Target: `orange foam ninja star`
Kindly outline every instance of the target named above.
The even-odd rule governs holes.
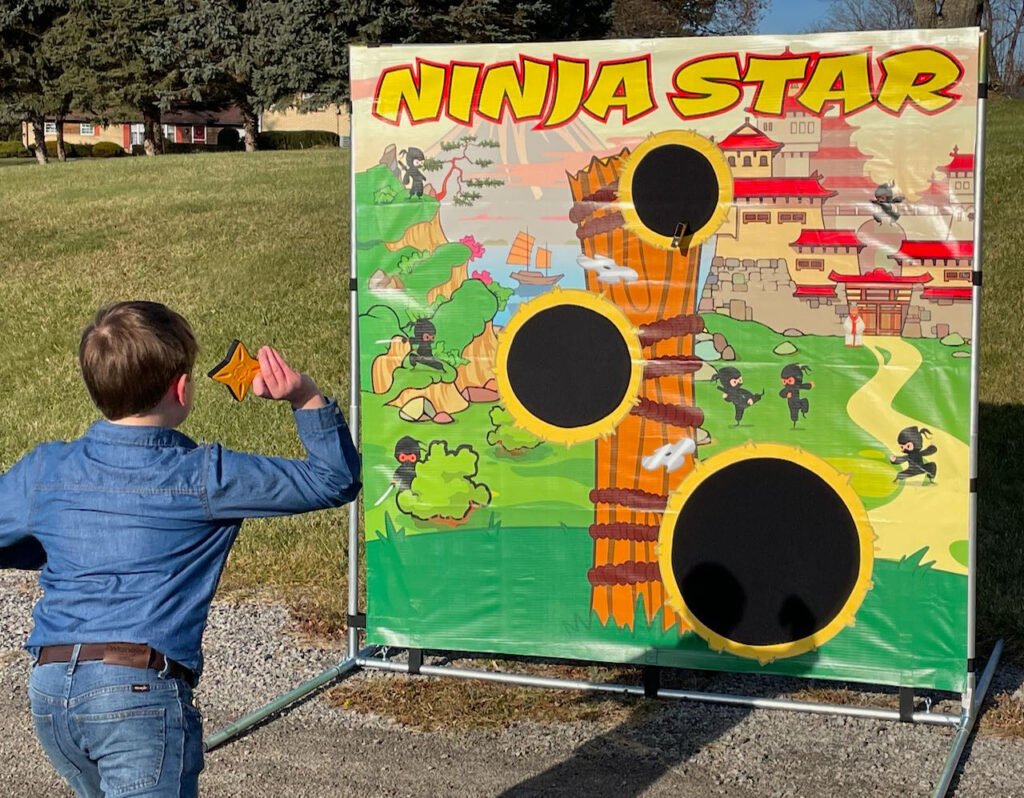
[[[224,359],[207,374],[210,378],[225,385],[235,400],[240,401],[244,398],[254,379],[260,372],[259,362],[250,355],[243,343],[238,340],[233,340]]]

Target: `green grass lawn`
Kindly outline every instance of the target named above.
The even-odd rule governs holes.
[[[240,338],[252,349],[265,343],[277,346],[295,365],[313,374],[325,392],[348,403],[348,152],[341,149],[96,160],[78,159],[61,164],[5,170],[0,181],[0,285],[4,298],[0,319],[0,338],[5,344],[0,369],[5,398],[0,433],[0,471],[39,440],[79,436],[96,416],[78,376],[75,355],[79,334],[98,306],[121,299],[144,298],[165,302],[191,320],[202,348],[196,374],[202,375],[222,358],[232,338]],[[283,591],[319,624],[333,625],[344,616],[347,535],[346,514],[342,511],[248,523],[233,550],[223,586],[239,590],[269,586]],[[294,456],[302,452],[287,407],[250,398],[236,405],[224,387],[199,376],[195,412],[182,429],[197,440],[218,440],[231,447]]]
[[[0,180],[0,340],[5,344],[0,373],[6,396],[0,431],[0,470],[5,470],[38,440],[78,436],[96,416],[78,379],[74,354],[80,330],[98,306],[127,297],[166,301],[194,323],[202,349],[198,372],[214,366],[235,336],[253,347],[271,342],[347,405],[348,364],[349,162],[347,150],[317,150],[296,152],[239,153],[100,160],[80,159],[41,168],[28,160],[0,160]],[[1024,248],[1024,152],[1018,142],[1024,126],[1024,103],[996,100],[989,108],[984,251],[985,279],[981,345],[978,635],[983,643],[1006,636],[1010,655],[1024,662],[1024,479],[1018,464],[1024,456],[1024,369],[1019,352],[1024,336],[1024,272],[1019,261]],[[330,512],[248,524],[231,556],[222,587],[232,592],[271,588],[287,598],[312,625],[336,630],[344,617],[347,553],[345,512]],[[235,405],[224,387],[199,379],[196,410],[183,430],[197,439],[216,439],[237,448],[294,456],[300,450],[287,409],[250,399]],[[753,408],[779,417],[777,373],[763,384],[774,404]],[[822,409],[828,393],[811,391],[812,413]],[[367,475],[368,486],[383,489],[389,475]],[[744,372],[749,388],[762,388]]]

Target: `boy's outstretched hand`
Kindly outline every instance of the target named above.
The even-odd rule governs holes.
[[[257,356],[260,366],[260,373],[253,380],[252,389],[257,396],[267,399],[289,401],[293,410],[322,408],[326,403],[317,386],[309,375],[297,372],[290,367],[276,349],[265,345],[259,349]]]

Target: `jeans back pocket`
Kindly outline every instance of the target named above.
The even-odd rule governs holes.
[[[102,787],[108,796],[126,796],[155,787],[159,782],[164,761],[166,737],[166,713],[164,707],[137,707],[104,713],[75,715],[74,720],[83,737],[83,746],[99,767]]]

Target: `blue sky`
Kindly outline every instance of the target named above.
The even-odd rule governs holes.
[[[756,32],[762,34],[785,33],[795,33],[804,31],[807,27],[827,10],[829,4],[828,0],[770,0],[769,6]]]

